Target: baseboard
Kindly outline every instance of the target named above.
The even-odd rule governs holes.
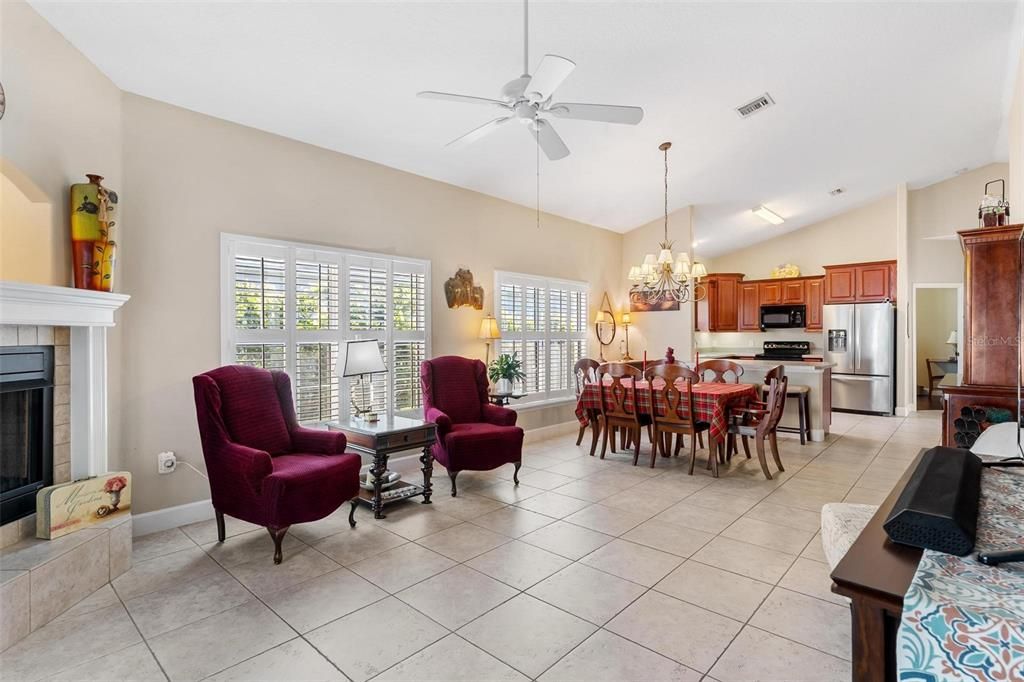
[[[532,443],[565,434],[576,433],[580,425],[578,421],[573,420],[561,423],[524,431],[524,444]]]
[[[133,515],[133,536],[140,536],[214,518],[214,511],[211,501],[208,499]]]
[[[902,406],[898,406],[895,410],[895,415],[898,417],[908,417],[911,410],[907,407]]]

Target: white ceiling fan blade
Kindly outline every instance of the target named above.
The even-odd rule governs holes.
[[[562,82],[566,79],[576,66],[573,61],[560,56],[548,54],[544,56],[526,87],[524,91],[526,97],[534,101],[542,101],[547,100]]]
[[[572,103],[555,103],[545,110],[556,117],[604,122],[611,123],[636,125],[642,121],[644,114],[643,109],[639,107],[596,104]]]
[[[428,99],[432,99],[457,102],[495,106],[507,109],[511,106],[506,102],[499,100],[449,93],[433,91],[422,91],[417,93],[417,97]]]
[[[492,120],[449,142],[445,147],[461,147],[476,141],[487,135],[504,123],[513,117],[507,116]]]
[[[536,119],[535,126],[530,126],[530,131],[537,143],[544,152],[547,157],[552,161],[562,159],[569,155],[570,151],[561,138],[554,129],[549,122],[540,119]]]

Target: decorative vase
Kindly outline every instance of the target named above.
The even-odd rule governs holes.
[[[501,378],[495,384],[495,393],[501,395],[510,395],[513,391],[513,386],[511,380],[505,378]]]
[[[109,493],[111,500],[111,504],[114,511],[117,510],[120,503],[121,493],[120,489],[115,491],[110,491]]]
[[[117,194],[102,185],[102,175],[86,174],[90,182],[74,184],[71,188],[71,226],[74,287],[104,291],[112,291],[116,244],[110,237],[115,224],[114,215],[118,199]]]

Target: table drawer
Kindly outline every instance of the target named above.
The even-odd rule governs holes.
[[[389,449],[422,444],[429,441],[433,441],[432,428],[425,428],[393,434],[381,438],[379,447]]]

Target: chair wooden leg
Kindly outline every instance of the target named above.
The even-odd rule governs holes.
[[[626,428],[621,428],[621,447],[624,451],[631,447],[631,443],[632,429]]]
[[[709,461],[711,465],[712,475],[714,478],[718,478],[719,474],[719,457],[723,450],[724,446],[723,442],[713,440],[709,434],[709,444],[710,452]]]
[[[607,424],[606,424],[603,432],[601,453],[600,454],[600,459],[605,459],[606,451],[608,446],[609,436],[609,432],[612,432],[613,451],[614,453],[614,436],[613,427]]]
[[[521,461],[514,463],[514,473],[513,475],[514,485],[517,486],[519,485],[518,473],[522,465]]]
[[[638,427],[634,430],[630,430],[632,440],[636,440],[634,444],[633,442],[634,450],[633,465],[636,466],[638,462],[642,437],[642,431],[640,427]]]
[[[697,436],[699,441],[699,445],[702,450],[705,446],[703,435],[703,432],[698,432]]]
[[[677,434],[676,442],[674,450],[673,455],[677,457],[682,447],[686,446],[685,445],[684,434]],[[691,441],[695,443],[695,436],[691,433]]]
[[[290,526],[285,526],[281,528],[266,527],[273,540],[275,548],[274,559],[274,564],[280,564],[283,558],[282,551],[282,542]]]
[[[579,428],[576,444],[578,447],[582,442],[586,428],[586,426],[582,425]]]
[[[456,498],[457,494],[456,478],[459,472],[449,470],[448,474],[451,481],[451,496]]]
[[[809,407],[809,394],[802,394],[803,406],[803,412],[805,416],[806,437],[809,442],[811,439],[811,415]]]
[[[218,542],[223,543],[226,538],[225,522],[224,515],[221,511],[215,510],[216,523],[217,529]]]
[[[768,468],[766,459],[764,442],[764,438],[757,436],[755,438],[755,442],[758,456],[761,467],[764,474],[768,480],[772,480],[772,476]]]
[[[801,394],[798,399],[798,409],[799,435],[801,445],[805,444],[805,411],[804,394]]]
[[[600,422],[596,417],[591,421],[592,437],[592,442],[589,455],[593,457],[595,454],[600,435],[602,430],[601,427]]]
[[[769,435],[771,449],[773,457],[779,471],[785,471],[785,470],[781,461],[780,455],[777,443],[777,437],[774,431]]]
[[[617,451],[617,440],[619,437],[619,428],[614,426],[609,428],[610,432],[610,448],[612,453],[615,454]]]
[[[664,453],[664,439],[668,434],[655,432],[653,435],[651,445],[650,468],[655,468],[655,460],[660,449]]]
[[[697,441],[696,434],[691,434],[690,443],[690,460],[689,475],[693,476],[696,454],[696,447]]]
[[[358,498],[353,498],[350,502],[350,506],[349,523],[352,528],[356,527],[356,522],[354,517],[356,509],[358,505]]]
[[[747,459],[751,459],[751,454],[749,446],[749,440],[747,436],[742,436],[742,442],[745,455]]]

